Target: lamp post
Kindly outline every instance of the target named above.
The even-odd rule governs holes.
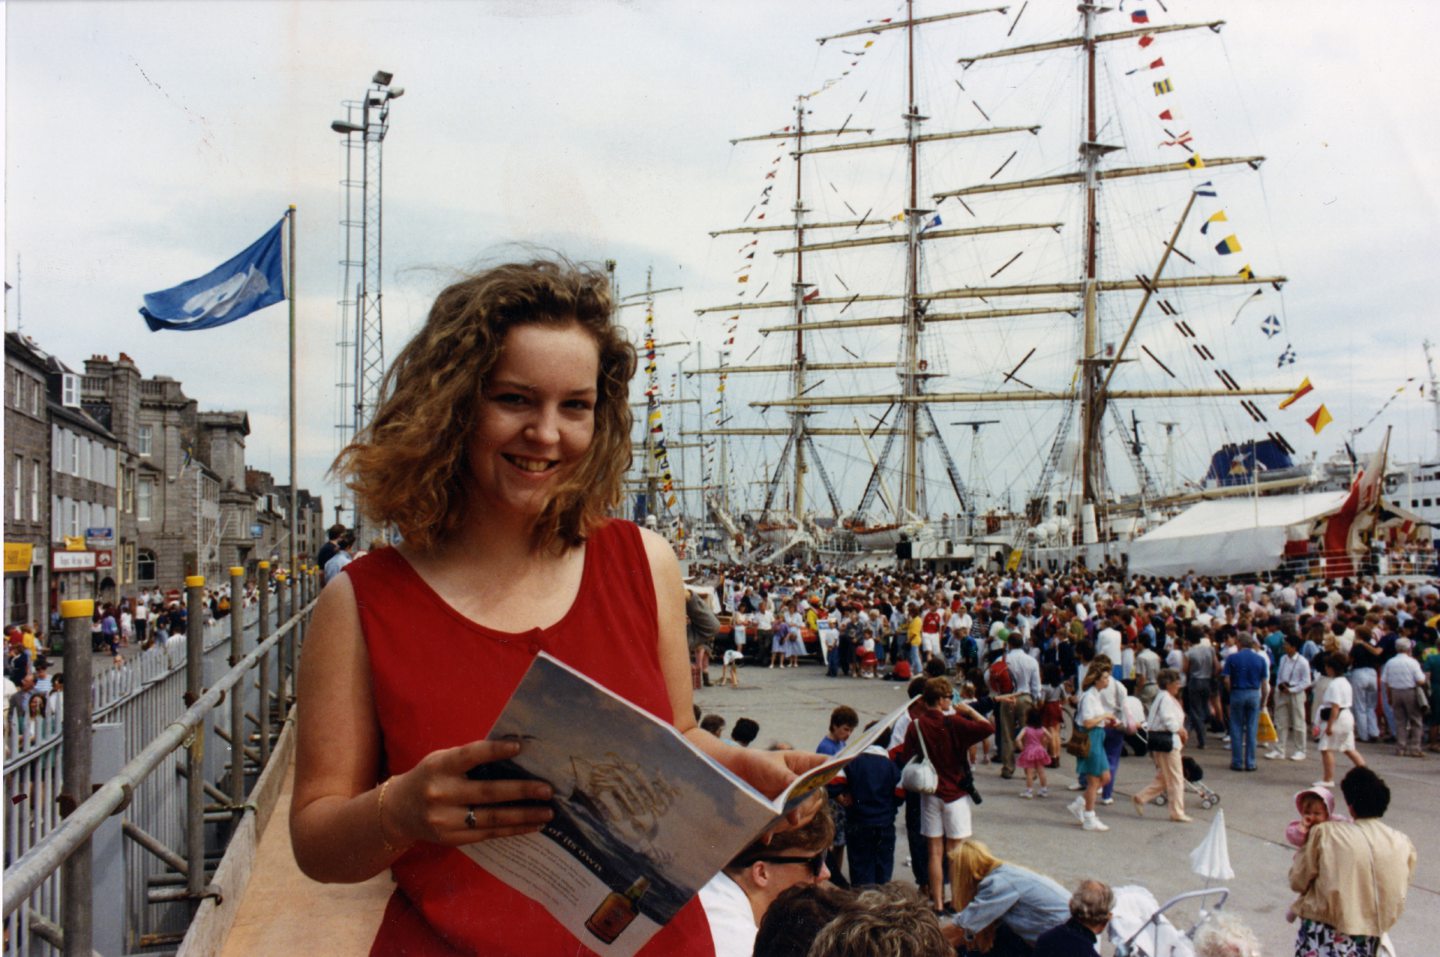
[[[405,93],[402,87],[392,86],[393,74],[382,70],[376,72],[361,101],[345,101],[346,119],[333,121],[330,129],[345,136],[344,217],[341,222],[344,239],[339,317],[336,427],[339,450],[363,432],[368,425],[378,399],[385,368],[382,311],[382,216],[383,148],[391,102]],[[352,523],[357,539],[361,541],[361,514],[352,504]],[[356,151],[360,157],[360,177],[356,179],[353,168]]]

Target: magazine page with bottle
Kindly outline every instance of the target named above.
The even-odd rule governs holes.
[[[537,656],[486,738],[520,741],[522,750],[514,759],[476,767],[471,777],[543,779],[554,787],[553,820],[537,833],[481,842],[460,848],[471,860],[541,904],[587,948],[601,954],[627,957],[639,950],[717,871],[754,838],[779,822],[788,810],[829,782],[904,711],[907,703],[850,741],[844,750],[795,781],[772,801],[699,750],[671,725],[638,708],[544,652]]]

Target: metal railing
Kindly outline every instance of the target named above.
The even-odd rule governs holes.
[[[4,955],[91,954],[104,936],[106,954],[179,944],[200,902],[220,892],[208,880],[229,838],[252,808],[246,796],[270,761],[273,744],[289,718],[295,666],[319,582],[311,572],[278,582],[272,615],[269,589],[261,588],[255,605],[243,605],[243,569],[231,568],[231,615],[207,626],[186,630],[200,641],[178,636],[90,679],[89,602],[65,603],[67,705],[57,714],[7,733],[5,769]],[[187,580],[187,621],[204,622],[203,579]],[[119,768],[99,783],[101,769],[91,767],[91,743],[101,751],[100,767]],[[92,863],[92,842],[98,833],[115,837]],[[75,707],[89,688],[90,709]],[[120,815],[119,829],[100,830]]]
[[[1419,546],[1400,549],[1388,550],[1370,547],[1356,554],[1347,551],[1315,549],[1303,554],[1286,555],[1280,565],[1280,571],[1296,578],[1335,578],[1379,575],[1384,576],[1424,576],[1437,574],[1437,554],[1433,547]]]

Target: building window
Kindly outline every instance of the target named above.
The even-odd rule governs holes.
[[[13,470],[14,478],[12,509],[11,513],[17,520],[22,513],[24,462],[23,456],[16,454],[14,458],[14,466]]]
[[[154,482],[149,477],[140,479],[136,487],[136,509],[137,521],[147,522],[152,520]]]
[[[67,535],[74,537],[79,536],[81,532],[80,503],[72,500],[68,502],[68,516]]]
[[[139,425],[137,432],[137,453],[143,457],[148,457],[152,455],[153,433],[153,427],[149,425]]]
[[[31,475],[32,479],[30,493],[30,521],[35,522],[40,522],[40,502],[39,493],[41,469],[40,462],[32,462]]]
[[[70,457],[69,470],[71,474],[77,477],[81,475],[80,466],[80,440],[78,435],[68,432],[63,433],[66,437]]]
[[[41,409],[41,400],[42,388],[40,383],[32,380],[31,385],[31,414],[38,417]]]
[[[122,490],[124,503],[124,511],[128,514],[133,514],[135,506],[135,497],[136,475],[135,470],[126,470],[124,474],[124,482]]]
[[[139,550],[136,562],[136,579],[141,582],[153,582],[156,577],[156,557],[154,552],[149,549]]]
[[[80,377],[73,373],[62,373],[62,404],[68,407],[80,408]]]

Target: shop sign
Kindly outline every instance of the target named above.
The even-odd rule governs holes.
[[[85,538],[81,536],[64,536],[64,546],[66,551],[75,552],[82,552],[87,550]]]
[[[4,573],[29,573],[34,559],[34,546],[30,543],[15,543],[5,542],[4,547]]]
[[[107,569],[113,567],[113,550],[99,550],[94,553],[96,557],[96,568]]]
[[[90,548],[106,548],[113,547],[114,541],[114,527],[93,527],[86,529],[85,542]]]
[[[97,566],[96,559],[96,553],[87,551],[80,552],[74,551],[53,552],[52,559],[52,570],[59,572],[88,571],[94,570]]]

